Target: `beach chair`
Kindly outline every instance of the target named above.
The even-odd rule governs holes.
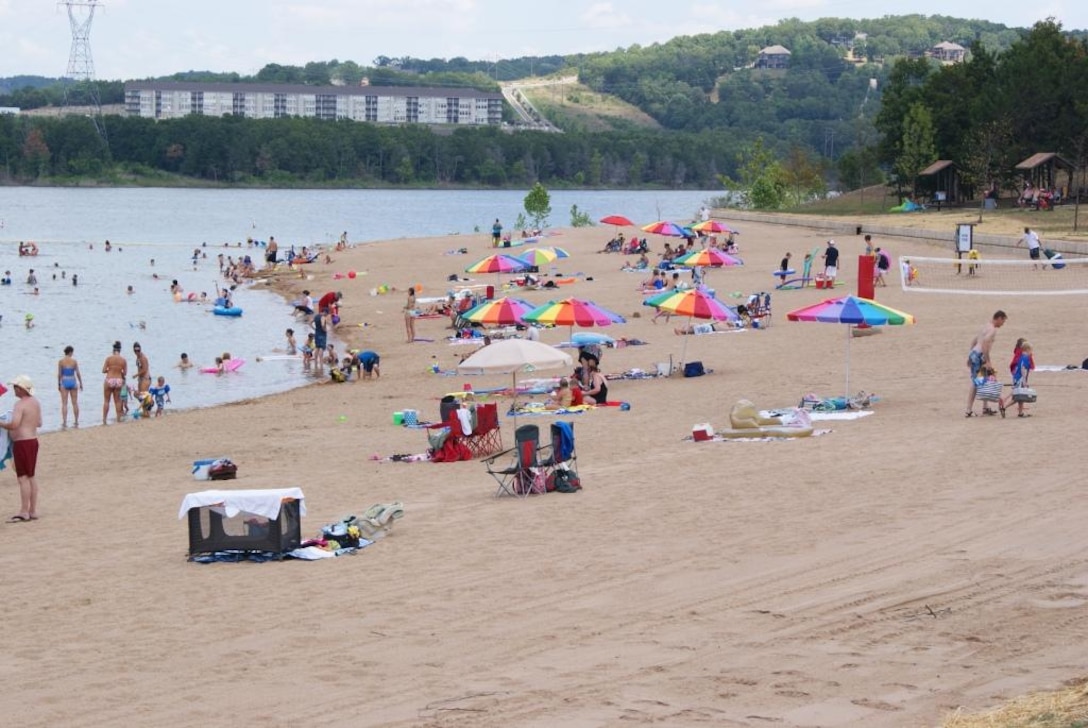
[[[770,293],[762,292],[755,295],[753,300],[748,306],[748,315],[754,327],[759,328],[766,328],[770,326],[771,322],[771,298]]]
[[[577,458],[574,438],[573,423],[564,421],[556,421],[550,425],[550,442],[541,448],[546,453],[546,457],[542,457],[539,462],[540,466],[552,470],[561,465],[573,466]]]
[[[484,460],[488,474],[495,478],[498,484],[495,496],[507,495],[524,497],[534,493],[545,493],[545,480],[538,461],[539,438],[539,427],[535,425],[520,425],[515,432],[515,446]],[[498,469],[494,468],[496,461],[507,460],[506,466]]]
[[[479,404],[475,407],[476,414],[476,423],[475,430],[465,440],[474,458],[481,458],[489,456],[502,451],[502,442],[497,403]]]

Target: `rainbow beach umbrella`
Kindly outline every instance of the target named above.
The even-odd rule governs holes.
[[[523,321],[556,326],[568,326],[572,330],[574,326],[584,327],[603,326],[627,322],[623,316],[603,308],[592,302],[573,298],[550,301],[536,308],[523,316]]]
[[[525,300],[511,297],[503,297],[481,303],[460,315],[466,320],[475,323],[495,325],[512,325],[521,324],[523,315],[533,310],[535,306]]]
[[[738,231],[717,220],[706,220],[693,225],[692,229],[697,232],[713,234],[726,233],[738,233]]]
[[[689,328],[693,319],[736,322],[741,318],[734,310],[708,294],[703,289],[690,289],[669,291],[651,296],[642,303],[677,316],[687,316]],[[681,356],[682,367],[686,356],[687,337],[685,336]]]
[[[641,230],[649,233],[675,237],[687,237],[688,233],[684,228],[676,223],[669,221],[657,221],[641,227]]]
[[[469,273],[510,273],[523,271],[531,265],[516,257],[505,254],[493,254],[467,267],[465,271]]]
[[[850,386],[849,382],[851,326],[911,325],[915,323],[915,316],[878,303],[874,300],[851,295],[827,300],[787,313],[787,319],[791,321],[846,324],[847,342],[846,353],[845,398],[850,399]]]
[[[687,267],[731,267],[743,265],[743,261],[738,257],[727,254],[716,248],[706,248],[699,250],[693,251],[677,258],[672,263]]]
[[[561,257],[555,249],[547,247],[533,247],[516,256],[521,260],[525,261],[528,265],[537,267],[549,264]]]

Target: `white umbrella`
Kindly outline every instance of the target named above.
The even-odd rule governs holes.
[[[507,339],[497,341],[478,350],[458,365],[458,372],[462,374],[512,374],[513,378],[515,424],[516,425],[517,376],[519,372],[530,373],[538,370],[555,369],[573,366],[573,360],[568,354],[552,346],[536,341],[525,339]]]

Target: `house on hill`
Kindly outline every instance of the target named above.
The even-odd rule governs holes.
[[[791,52],[781,45],[771,45],[760,50],[756,61],[754,67],[758,69],[788,69]]]
[[[953,42],[944,41],[934,46],[928,51],[927,55],[932,58],[944,64],[954,64],[964,61],[966,53],[966,49],[962,46]]]

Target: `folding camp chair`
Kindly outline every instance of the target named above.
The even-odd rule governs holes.
[[[487,404],[479,404],[475,407],[476,417],[476,427],[472,434],[465,438],[468,446],[474,458],[481,458],[495,454],[502,450],[502,442],[497,404],[491,403]]]
[[[550,432],[551,438],[550,445],[546,446],[548,456],[540,460],[540,465],[548,471],[548,477],[554,485],[555,490],[563,492],[573,492],[581,489],[580,479],[574,467],[577,459],[574,436],[573,423],[564,421],[557,421],[551,425]]]
[[[538,459],[539,437],[539,427],[535,425],[522,425],[515,430],[515,446],[484,460],[488,472],[499,484],[495,495],[527,496],[533,493],[545,493],[543,472],[540,468]],[[508,466],[500,469],[494,469],[495,461],[510,458]]]
[[[566,468],[573,467],[577,459],[574,440],[573,423],[564,421],[555,421],[550,428],[550,443],[545,447],[548,455],[540,460],[540,466],[552,470],[561,466]]]

